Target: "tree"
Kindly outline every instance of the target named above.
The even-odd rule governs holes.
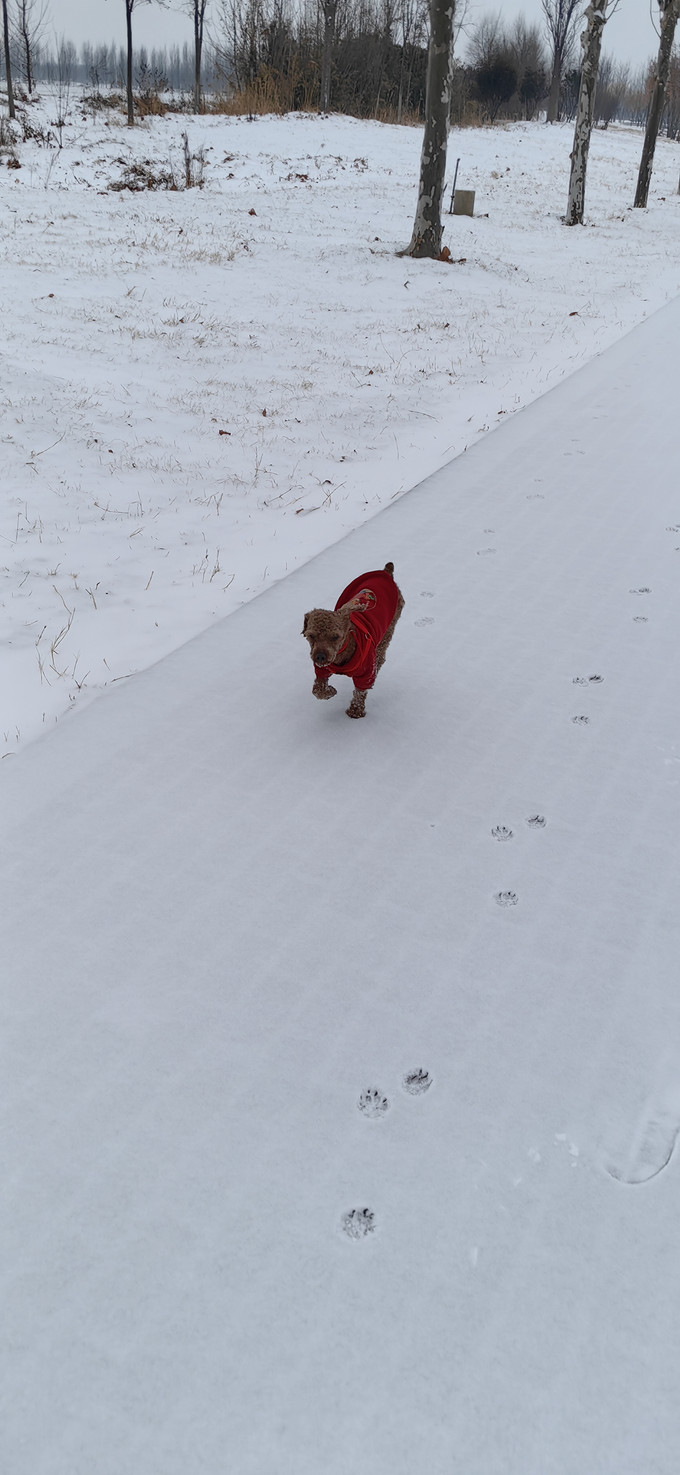
[[[15,119],[15,110],[12,80],[8,10],[8,0],[2,0],[4,55],[5,72],[8,107],[9,119]]]
[[[671,60],[668,83],[666,89],[666,108],[665,112],[667,136],[673,139],[680,139],[680,58],[674,49]]]
[[[508,38],[508,45],[518,70],[519,78],[517,92],[524,111],[524,116],[527,121],[533,117],[539,102],[547,94],[546,59],[539,31],[537,26],[528,26],[521,15],[516,20]]]
[[[48,0],[15,0],[16,8],[14,23],[17,41],[23,57],[23,68],[29,95],[33,92],[35,81],[34,69],[36,51],[48,16]]]
[[[208,0],[192,0],[194,32],[194,96],[195,112],[199,114],[202,110],[201,68],[205,22]]]
[[[510,52],[504,50],[478,68],[476,75],[476,90],[488,121],[493,124],[502,106],[506,105],[517,91],[519,82],[519,70]]]
[[[126,17],[126,42],[127,48],[126,71],[127,117],[127,125],[131,128],[134,124],[133,70],[132,16],[133,10],[140,4],[149,3],[149,0],[124,0]]]
[[[199,114],[202,110],[202,93],[201,74],[206,15],[208,7],[208,0],[180,0],[180,9],[189,15],[193,22],[194,42],[194,111]],[[169,8],[170,0],[158,0],[165,8]]]
[[[507,44],[505,32],[503,27],[500,13],[484,15],[474,28],[471,33],[467,50],[467,63],[475,71],[489,63]]]
[[[590,0],[585,13],[585,29],[581,37],[582,49],[581,75],[575,125],[574,142],[571,158],[571,167],[566,222],[569,226],[583,223],[587,162],[592,129],[599,63],[604,26],[618,6],[619,0]]]
[[[411,242],[403,254],[418,257],[440,258],[442,236],[441,205],[445,175],[450,97],[453,67],[453,32],[455,0],[430,0],[430,34],[428,52],[424,135],[421,155],[419,192]]]
[[[403,110],[404,90],[409,97],[415,52],[421,41],[425,14],[421,0],[402,0],[399,22],[401,34],[400,63],[397,106],[397,122],[401,123]],[[407,48],[409,55],[408,72],[406,65]]]
[[[617,63],[611,56],[603,55],[600,61],[595,103],[594,121],[596,125],[606,129],[615,118],[619,117],[630,89],[630,68],[625,64]]]
[[[669,76],[675,31],[680,11],[680,0],[659,0],[660,41],[653,88],[649,106],[645,134],[634,202],[634,207],[644,208],[647,204],[656,141],[660,124]]]
[[[321,73],[321,82],[319,111],[326,114],[330,108],[331,86],[331,70],[332,50],[335,33],[335,29],[338,0],[322,0],[322,5],[324,25]]]
[[[559,116],[560,90],[564,69],[568,62],[574,43],[576,30],[581,12],[583,0],[542,0],[542,6],[552,59],[552,67],[546,117],[548,123],[556,122]]]

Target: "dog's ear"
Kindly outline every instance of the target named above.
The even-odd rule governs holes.
[[[309,612],[305,614],[303,623],[302,636],[306,635],[307,631],[307,627],[309,618]]]

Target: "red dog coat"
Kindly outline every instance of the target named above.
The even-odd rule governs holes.
[[[400,592],[391,574],[381,570],[363,574],[352,582],[343,592],[336,603],[335,610],[351,603],[350,619],[356,643],[355,653],[346,664],[315,667],[317,679],[326,680],[332,674],[341,674],[352,678],[355,687],[362,692],[371,689],[376,679],[376,650],[395,616]]]

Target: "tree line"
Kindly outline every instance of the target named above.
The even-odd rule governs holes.
[[[429,26],[428,0],[211,0],[186,0],[195,22],[194,45],[147,48],[117,44],[76,46],[49,35],[47,0],[2,0],[7,24],[11,74],[29,93],[41,82],[53,83],[65,76],[97,93],[104,89],[133,94],[141,111],[161,111],[183,96],[197,108],[219,106],[228,97],[232,109],[255,112],[322,108],[385,121],[419,121],[424,117]],[[573,0],[544,0],[544,25],[529,25],[521,16],[508,25],[498,13],[467,27],[466,61],[453,56],[450,85],[450,120],[457,126],[534,118],[541,110],[553,121],[575,119],[581,74],[577,35],[584,8]],[[593,123],[605,127],[614,120],[644,126],[654,87],[654,66],[633,69],[606,55],[600,59],[593,103]],[[672,50],[661,122],[671,137],[680,137],[680,56]],[[142,0],[121,0],[121,11],[132,34],[133,10]],[[467,6],[459,0],[453,31],[466,27]]]
[[[346,0],[212,0],[218,23],[209,40],[211,73],[229,90],[233,111],[284,111],[315,106],[381,119],[393,108],[396,119],[425,117],[419,199],[409,254],[436,255],[441,247],[441,203],[449,123],[472,121],[467,110],[475,105],[487,123],[502,117],[531,117],[545,99],[547,122],[555,122],[573,101],[575,122],[566,224],[582,224],[588,155],[593,125],[644,109],[647,121],[634,206],[646,206],[656,141],[665,115],[668,130],[677,128],[678,63],[674,45],[680,0],[658,0],[659,53],[644,82],[631,86],[627,71],[602,61],[604,27],[622,0],[542,0],[544,31],[520,18],[509,31],[498,16],[485,16],[472,32],[469,61],[455,66],[455,39],[465,25],[469,0]],[[59,45],[56,63],[40,54],[49,0],[1,0],[5,81],[10,118],[14,117],[12,62],[18,55],[30,93],[41,67],[55,66],[62,91],[78,61],[64,40]],[[133,20],[135,7],[153,0],[124,0],[126,47],[111,59],[105,47],[98,58],[90,47],[82,60],[96,93],[105,64],[124,70],[128,125],[135,122]],[[193,106],[198,113],[205,105],[204,38],[209,0],[177,0],[193,18]],[[151,63],[138,57],[137,72],[153,100],[171,86],[158,55]],[[579,67],[570,67],[581,23]],[[172,0],[155,0],[167,8]]]

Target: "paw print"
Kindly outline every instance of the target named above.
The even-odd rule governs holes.
[[[491,834],[494,839],[501,842],[505,842],[511,840],[513,837],[513,831],[505,826],[499,825],[492,829]]]
[[[402,1082],[402,1086],[405,1092],[412,1095],[418,1095],[423,1094],[430,1089],[433,1082],[433,1078],[428,1071],[421,1068],[418,1068],[407,1073],[404,1077]]]
[[[343,1215],[341,1223],[342,1229],[348,1238],[358,1241],[365,1238],[376,1230],[376,1217],[374,1211],[367,1207],[351,1209]]]
[[[546,818],[540,814],[536,814],[527,818],[526,823],[528,827],[535,829],[544,828],[546,825]]]
[[[367,1088],[362,1092],[357,1105],[362,1114],[371,1119],[379,1118],[387,1112],[390,1104],[387,1098],[377,1088]]]
[[[498,906],[506,908],[513,907],[518,904],[518,895],[512,891],[503,891],[495,894],[495,900]]]

